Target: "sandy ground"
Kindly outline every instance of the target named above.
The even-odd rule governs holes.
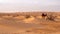
[[[60,34],[60,21],[57,21],[60,19],[56,19],[58,20],[56,21],[47,20],[43,18],[40,16],[36,16],[38,15],[34,16],[36,17],[32,16],[28,18],[26,18],[22,16],[21,17],[19,16],[11,17],[13,16],[8,17],[10,16],[4,16],[0,17],[0,34]],[[58,15],[59,15],[59,14],[58,13]]]

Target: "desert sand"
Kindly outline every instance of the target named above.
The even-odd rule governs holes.
[[[21,12],[21,13],[0,13],[0,34],[60,34],[60,12]],[[42,13],[46,13],[48,15],[44,17],[42,17]],[[50,17],[51,16],[50,20],[48,17]],[[52,15],[52,16],[51,16]],[[52,19],[51,19],[52,18]]]

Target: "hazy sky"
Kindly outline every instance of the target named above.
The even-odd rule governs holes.
[[[21,11],[40,11],[38,10],[43,11],[60,11],[60,0],[0,0],[0,12],[14,12],[18,11],[16,12]]]

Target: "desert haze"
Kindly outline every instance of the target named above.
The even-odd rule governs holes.
[[[60,34],[60,12],[21,12],[19,13],[0,13],[0,34]]]

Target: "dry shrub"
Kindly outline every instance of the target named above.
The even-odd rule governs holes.
[[[30,15],[26,15],[26,18],[30,18],[31,16]]]
[[[52,15],[48,15],[47,18],[48,20],[55,21],[56,16],[55,16],[51,14]]]

